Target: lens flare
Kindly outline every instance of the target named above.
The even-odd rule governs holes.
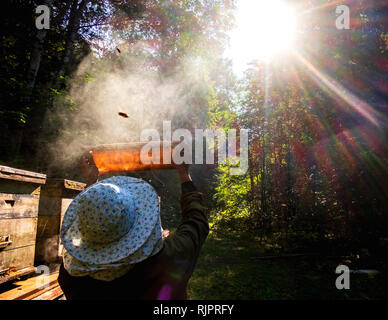
[[[237,27],[231,35],[230,47],[227,54],[232,59],[235,69],[239,72],[245,69],[252,60],[269,60],[276,55],[286,51],[292,46],[296,29],[296,15],[293,9],[281,1],[273,0],[269,1],[265,0],[253,1],[240,1],[238,5],[238,9],[236,17]]]

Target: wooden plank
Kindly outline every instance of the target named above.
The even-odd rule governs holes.
[[[47,187],[51,187],[63,189],[68,189],[77,191],[81,191],[85,189],[86,185],[87,184],[76,181],[66,179],[48,178],[46,180],[46,185]]]
[[[34,294],[40,290],[42,290],[41,286],[43,282],[42,282],[44,275],[40,275],[38,276],[32,277],[26,280],[16,282],[13,284],[19,286],[6,292],[0,294],[0,300],[19,300],[24,297],[25,298]],[[58,276],[58,272],[50,273],[48,280],[50,287],[57,281]]]
[[[34,194],[38,195],[40,194],[41,184],[29,183],[25,183],[27,182],[13,180],[5,179],[0,179],[0,193],[17,194]]]
[[[55,300],[62,297],[64,294],[61,288],[58,283],[58,285],[56,287],[30,300]]]
[[[37,271],[35,267],[28,267],[15,271],[17,272],[11,272],[11,273],[0,276],[0,284],[16,279],[20,277],[28,275]]]
[[[84,188],[85,184],[79,182],[63,179],[57,179],[49,178],[44,186],[42,186],[39,204],[39,216],[37,229],[35,262],[46,264],[56,262],[59,260],[62,253],[62,246],[60,243],[60,229],[63,217],[65,212],[75,196]]]
[[[32,300],[37,297],[59,286],[57,280],[53,280],[55,281],[50,282],[48,286],[44,288],[37,288],[29,292],[27,292],[23,295],[13,300]]]
[[[46,175],[41,173],[37,173],[35,172],[18,169],[6,166],[4,166],[0,165],[0,172],[3,173],[8,173],[15,174],[28,177],[33,177],[42,179],[46,179]]]
[[[7,251],[30,245],[34,245],[36,240],[37,224],[38,218],[27,218],[23,219],[8,219],[0,220],[0,237],[8,236],[12,242],[11,244],[5,247],[2,251]]]
[[[0,178],[4,179],[8,179],[13,180],[27,182],[38,184],[45,184],[46,180],[44,177],[44,179],[40,178],[24,176],[16,174],[0,172]]]
[[[85,189],[86,185],[87,184],[75,181],[65,179],[64,182],[64,186],[66,189],[70,189],[79,191],[83,191]]]
[[[33,243],[28,245],[11,250],[6,251],[2,250],[0,252],[0,269],[4,269],[9,268],[14,271],[24,268],[31,267],[34,265],[35,249],[35,243]]]
[[[97,151],[116,150],[130,150],[134,149],[136,150],[140,149],[149,142],[133,142],[131,143],[121,143],[105,144],[89,147],[92,151]],[[154,147],[154,145],[158,146],[162,145],[161,141],[150,141],[150,142]]]
[[[6,269],[0,269],[0,276],[4,275],[8,270],[9,272],[9,268],[4,268]]]
[[[73,198],[80,192],[84,190],[86,186],[86,184],[76,181],[64,179],[47,178],[44,187],[45,194],[50,197],[58,197]]]
[[[103,144],[89,147],[87,148],[91,150],[91,154],[94,151],[101,151],[122,150],[139,150],[146,145],[151,146],[158,147],[162,147],[165,145],[171,145],[171,148],[173,148],[181,142],[179,141],[170,141],[164,140],[166,141],[160,140],[162,141],[141,141],[125,143],[124,143]]]
[[[0,193],[0,220],[5,219],[25,218],[29,218],[38,217],[39,197],[38,195],[20,195]]]

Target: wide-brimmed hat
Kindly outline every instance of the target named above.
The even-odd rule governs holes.
[[[143,180],[130,177],[117,176],[100,181],[81,192],[72,202],[65,213],[62,224],[61,237],[64,247],[69,254],[81,262],[89,264],[100,265],[115,263],[125,259],[131,263],[136,263],[155,253],[155,247],[159,247],[162,239],[162,234],[159,209],[158,196],[152,186]],[[130,260],[132,256],[134,261]]]

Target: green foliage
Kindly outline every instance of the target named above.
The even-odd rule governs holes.
[[[334,271],[337,266],[344,263],[340,258],[329,258],[321,256],[308,256],[271,259],[259,259],[263,257],[277,255],[276,247],[265,245],[257,239],[248,239],[243,237],[240,231],[235,232],[231,231],[223,234],[213,233],[206,241],[192,277],[188,285],[188,299],[209,300],[303,300],[307,299],[330,300],[336,300],[385,299],[387,295],[387,283],[386,274],[371,275],[351,274],[351,290],[338,290],[335,286],[336,275]]]
[[[275,246],[295,251],[310,250],[328,250],[329,245],[334,244],[342,250],[357,250],[363,246],[375,247],[380,238],[387,238],[387,194],[385,185],[388,169],[384,110],[386,91],[384,86],[387,46],[387,33],[380,19],[375,18],[381,7],[377,0],[367,6],[361,1],[352,5],[352,21],[357,23],[349,32],[327,27],[326,22],[333,19],[333,8],[324,0],[297,2],[304,14],[304,22],[299,33],[297,54],[287,59],[276,59],[270,64],[254,62],[240,81],[233,75],[231,64],[222,57],[227,41],[227,33],[233,26],[234,1],[214,0],[150,1],[123,1],[91,0],[79,13],[70,1],[54,1],[51,28],[40,44],[34,22],[35,1],[7,1],[2,2],[2,10],[9,13],[1,20],[0,81],[0,161],[5,164],[43,172],[72,179],[79,179],[74,154],[67,153],[75,140],[78,148],[102,143],[105,137],[99,131],[99,124],[93,114],[81,111],[83,96],[74,94],[80,88],[94,88],[100,74],[141,70],[167,83],[172,79],[180,84],[176,99],[186,101],[182,108],[176,108],[173,118],[174,126],[192,130],[196,128],[250,129],[249,170],[243,177],[230,175],[231,164],[222,165],[214,170],[206,167],[193,168],[193,176],[211,211],[211,222],[214,232],[238,230],[240,235],[257,236],[265,246],[265,239],[270,239]],[[149,179],[161,180],[158,191],[162,192],[163,216],[168,228],[179,222],[177,203],[180,194],[172,175]],[[240,281],[236,274],[247,270],[224,268],[222,272],[214,273],[211,281],[223,275]],[[36,47],[39,53],[40,64],[33,82],[29,73]],[[263,297],[287,297],[277,288],[270,287]],[[90,60],[86,71],[82,63],[87,55]],[[70,22],[73,16],[79,16],[72,26]],[[243,289],[236,284],[235,292]]]
[[[382,144],[386,142],[381,125],[373,126],[357,112],[357,107],[349,97],[356,93],[367,104],[376,109],[376,100],[380,93],[354,75],[361,73],[374,77],[380,73],[369,61],[383,59],[378,48],[385,45],[385,37],[382,31],[382,26],[370,19],[377,9],[364,8],[361,4],[353,8],[352,12],[362,12],[360,25],[346,33],[333,29],[316,32],[322,21],[328,21],[329,10],[313,12],[305,17],[304,38],[298,49],[318,71],[313,73],[295,56],[282,60],[273,59],[270,64],[254,62],[234,89],[235,97],[229,108],[217,107],[210,115],[210,122],[226,129],[237,122],[250,129],[250,139],[249,171],[245,177],[233,177],[229,175],[226,167],[220,167],[216,194],[219,206],[213,226],[219,226],[241,215],[234,228],[241,230],[242,224],[252,232],[262,237],[268,236],[293,250],[326,250],[333,240],[340,249],[346,251],[355,244],[373,247],[379,238],[386,237],[387,233],[381,231],[380,224],[386,225],[386,215],[381,210],[386,207],[386,192],[379,181],[386,176],[387,161],[384,146],[376,147],[372,141],[367,142],[361,131],[373,133]],[[339,93],[326,83],[342,86]],[[319,50],[324,43],[327,47],[323,52]],[[346,88],[354,88],[356,92],[346,91]],[[231,230],[231,223],[225,225]]]
[[[218,185],[215,189],[216,191],[215,196],[219,204],[220,209],[219,214],[224,215],[227,217],[238,218],[249,216],[250,212],[249,208],[250,204],[249,200],[250,182],[248,175],[230,175],[229,171],[232,166],[228,165],[220,165],[218,168],[218,174],[216,175],[218,180]]]

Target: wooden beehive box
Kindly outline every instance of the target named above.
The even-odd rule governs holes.
[[[17,275],[22,275],[35,270],[34,267],[34,261],[36,238],[39,203],[39,195],[41,186],[45,184],[46,180],[46,175],[28,171],[16,169],[4,166],[0,166],[0,283],[10,280]]]
[[[68,207],[76,195],[84,189],[86,185],[79,182],[63,179],[48,178],[45,185],[41,189],[39,205],[39,211],[37,231],[37,236],[35,256],[35,260],[36,264],[47,264],[60,262],[62,254],[62,247],[60,237],[60,230],[63,217]]]

